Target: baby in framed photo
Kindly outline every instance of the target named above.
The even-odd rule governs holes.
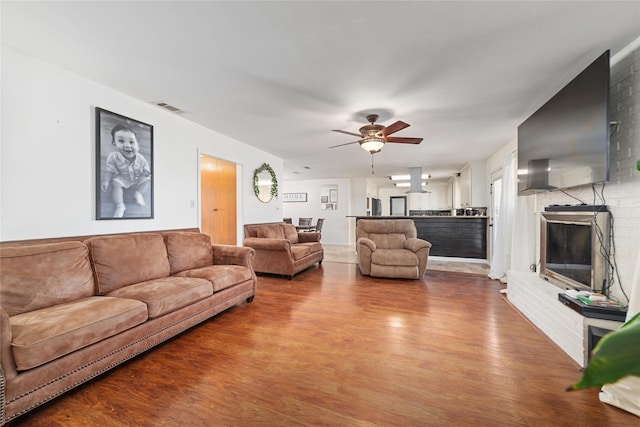
[[[96,179],[97,183],[96,206],[96,219],[153,218],[153,158],[152,154],[153,136],[153,127],[141,122],[96,107]]]
[[[140,152],[140,148],[134,131],[126,126],[119,124],[111,129],[112,143],[115,149],[108,156],[106,162],[106,170],[101,185],[101,191],[106,192],[110,185],[112,197],[115,205],[114,218],[123,217],[126,207],[124,200],[124,191],[131,188],[134,192],[135,203],[141,206],[146,206],[143,194],[148,189],[151,182],[151,171],[149,163]]]

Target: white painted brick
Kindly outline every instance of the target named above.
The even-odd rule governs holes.
[[[507,297],[511,304],[516,308],[578,364],[584,367],[588,361],[587,348],[587,333],[589,325],[595,325],[613,330],[617,328],[623,323],[605,320],[586,318],[558,301],[558,293],[562,291],[557,287],[543,280],[535,273],[508,271]]]
[[[617,272],[625,291],[629,296],[640,239],[640,171],[636,170],[636,163],[640,158],[640,71],[640,50],[635,50],[611,69],[611,120],[620,122],[616,128],[612,128],[610,159],[611,163],[610,180],[604,186],[603,192],[610,210],[614,218],[613,232],[615,244],[615,260],[618,268]],[[554,204],[577,204],[576,200],[560,191],[537,194],[535,203],[540,213],[546,206]],[[585,186],[566,190],[566,192],[588,204],[602,204],[602,201],[595,197],[592,186]],[[620,283],[615,283],[611,295],[624,300],[623,293],[620,288]],[[598,185],[597,190],[602,186]]]

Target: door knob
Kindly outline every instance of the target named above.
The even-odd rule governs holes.
[[[211,212],[215,212],[219,210],[216,208],[211,208],[210,210]]]

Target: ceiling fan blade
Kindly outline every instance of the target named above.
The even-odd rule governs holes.
[[[410,125],[404,122],[400,121],[396,121],[396,122],[386,127],[384,131],[384,135],[387,136],[406,128],[410,126]]]
[[[388,137],[387,136],[386,141],[390,143],[402,143],[415,144],[419,144],[422,142],[423,138],[402,137]]]
[[[343,146],[352,144],[357,143],[361,142],[360,141],[359,139],[358,141],[354,141],[347,143],[331,146],[328,148],[334,148]]]
[[[360,138],[363,136],[360,134],[342,130],[332,130],[332,131],[349,135],[355,136]]]

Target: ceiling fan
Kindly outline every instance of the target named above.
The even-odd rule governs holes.
[[[360,137],[359,140],[333,146],[328,148],[333,148],[358,143],[366,151],[372,154],[379,152],[383,147],[385,143],[397,143],[420,144],[424,138],[402,137],[398,137],[388,136],[394,133],[411,126],[403,121],[398,121],[386,127],[375,123],[379,116],[376,114],[369,114],[366,117],[369,124],[364,126],[359,129],[360,134],[342,130],[334,130],[332,131]]]

